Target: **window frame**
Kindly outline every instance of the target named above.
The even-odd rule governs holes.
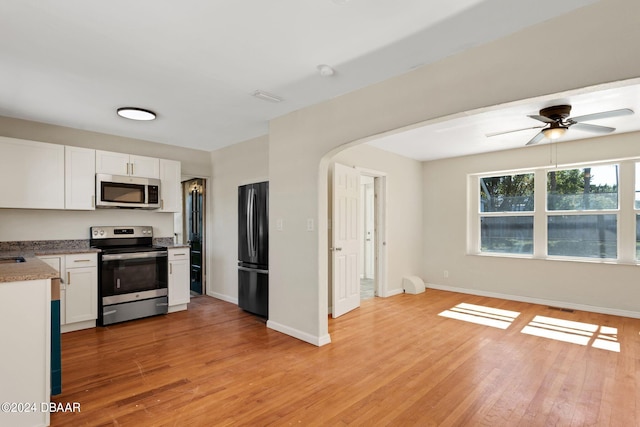
[[[623,159],[615,159],[603,161],[593,161],[559,165],[468,174],[468,211],[467,254],[472,255],[508,258],[517,258],[600,263],[640,265],[640,258],[636,251],[636,218],[640,217],[640,206],[635,208],[635,184],[636,170],[640,175],[640,157]],[[618,165],[618,208],[614,209],[549,210],[547,204],[547,190],[548,172],[556,170],[578,169],[607,165]],[[617,258],[586,257],[567,255],[548,255],[548,218],[552,216],[616,215],[617,228],[616,226]],[[534,173],[534,211],[498,212],[481,212],[480,195],[480,178],[523,174]],[[498,252],[482,252],[481,247],[481,218],[491,216],[533,216],[534,220],[533,241],[533,254]]]
[[[547,237],[545,240],[545,255],[550,259],[566,259],[615,261],[618,259],[620,248],[619,242],[620,238],[620,226],[619,228],[621,203],[620,198],[620,171],[621,167],[620,162],[591,162],[583,164],[548,168],[544,168],[545,192],[545,226],[547,230]],[[574,209],[550,210],[548,204],[548,176],[550,172],[555,171],[582,169],[589,167],[604,166],[609,166],[616,165],[618,178],[617,199],[617,208],[597,209]],[[548,252],[549,243],[548,234],[549,217],[572,216],[596,216],[598,215],[615,215],[616,219],[616,258],[592,257],[587,257],[572,255],[550,255]]]

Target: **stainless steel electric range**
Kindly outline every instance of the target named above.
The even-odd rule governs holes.
[[[153,245],[153,226],[96,226],[90,228],[90,246],[100,249],[98,282],[99,290],[98,313],[98,325],[103,326],[124,321],[167,313],[168,308],[167,273],[168,257],[167,248]]]

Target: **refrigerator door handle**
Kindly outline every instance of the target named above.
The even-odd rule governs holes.
[[[268,274],[268,270],[261,269],[251,268],[240,266],[238,266],[238,270],[250,272],[253,272],[261,274]]]
[[[253,242],[252,247],[253,249],[252,256],[257,259],[257,255],[258,247],[257,249],[258,235],[258,213],[257,194],[255,189],[253,189],[252,194],[252,230]]]
[[[247,205],[246,218],[246,225],[247,247],[250,258],[253,253],[252,243],[253,245],[252,226],[253,219],[252,216],[252,207],[251,205],[253,200],[252,193],[253,189],[249,188],[247,195],[247,200],[246,207]]]

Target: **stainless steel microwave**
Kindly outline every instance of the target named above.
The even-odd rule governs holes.
[[[96,208],[127,208],[150,209],[158,209],[160,206],[160,179],[146,178],[105,174],[96,174]]]

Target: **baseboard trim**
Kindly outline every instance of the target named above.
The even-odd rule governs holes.
[[[207,295],[217,299],[219,299],[226,302],[232,303],[237,305],[238,304],[238,300],[237,298],[233,298],[227,295],[222,294],[214,292],[207,292]]]
[[[473,295],[482,296],[535,304],[555,307],[559,307],[590,312],[633,318],[640,318],[640,312],[603,307],[572,303],[564,301],[550,300],[546,299],[506,294],[485,291],[474,289],[461,288],[431,283],[425,283],[427,288]]]
[[[385,296],[383,297],[390,297],[404,293],[404,290],[402,289],[392,289],[394,290],[387,291]]]
[[[96,320],[87,320],[89,321],[84,321],[72,323],[61,325],[61,333],[65,333],[70,332],[86,329],[95,328],[96,326]]]
[[[274,330],[285,334],[314,345],[319,347],[330,343],[331,341],[329,333],[323,336],[315,336],[288,326],[279,323],[268,319],[267,323],[267,327]]]

